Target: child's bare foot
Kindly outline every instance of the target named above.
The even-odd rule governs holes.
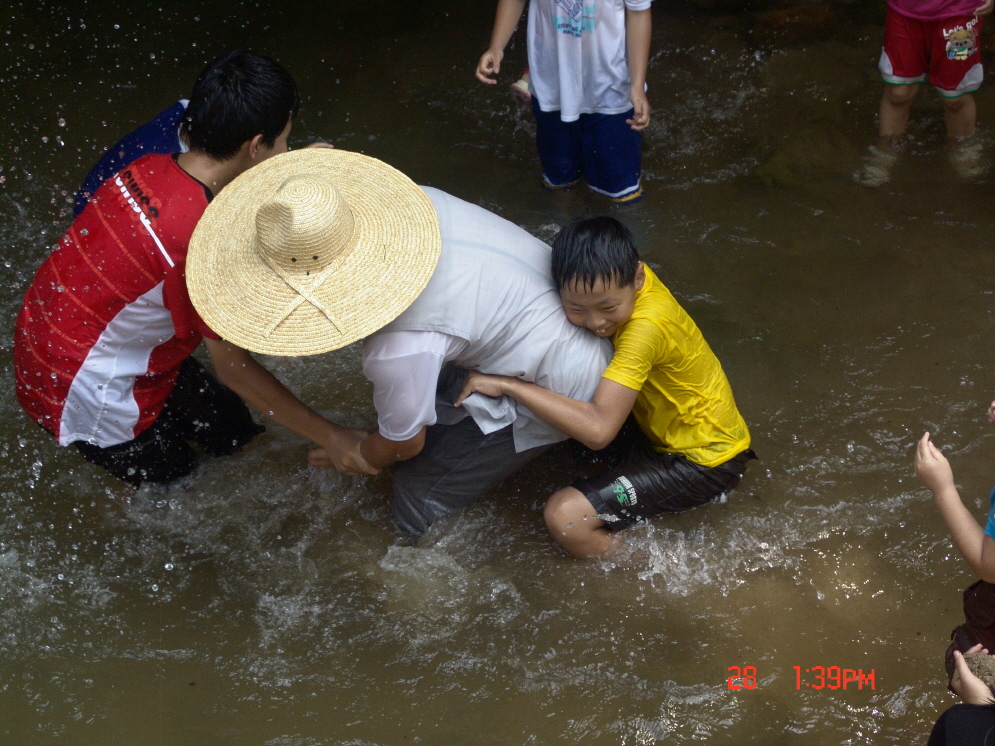
[[[983,147],[976,137],[971,137],[952,139],[949,154],[950,162],[959,177],[970,182],[980,181],[987,174],[988,166],[983,156]]]
[[[898,159],[898,153],[893,149],[873,145],[868,147],[868,153],[865,157],[863,166],[853,173],[854,180],[859,184],[870,187],[878,187],[890,181],[892,170]]]

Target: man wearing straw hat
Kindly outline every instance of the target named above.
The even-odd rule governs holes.
[[[363,371],[373,384],[379,426],[374,433],[338,438],[310,452],[310,463],[351,474],[374,473],[394,463],[394,516],[400,528],[416,537],[424,533],[434,521],[469,504],[548,447],[566,437],[511,400],[473,395],[458,409],[452,406],[461,384],[460,368],[504,372],[569,396],[589,400],[612,353],[609,343],[568,322],[550,275],[550,248],[522,229],[488,211],[431,188],[423,188],[380,160],[339,150],[306,150],[277,156],[240,176],[208,207],[191,240],[186,277],[191,299],[206,322],[229,342],[247,350],[274,355],[307,355],[330,351],[364,338]]]

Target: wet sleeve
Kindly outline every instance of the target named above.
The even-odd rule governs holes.
[[[434,424],[437,420],[435,405],[438,380],[444,359],[443,355],[435,351],[417,351],[409,354],[384,356],[364,355],[363,372],[374,386],[374,403],[378,416],[378,428],[381,435],[390,441],[403,441],[414,437],[424,427]]]
[[[220,338],[201,318],[190,300],[185,280],[184,266],[178,266],[168,273],[164,281],[163,294],[164,305],[170,313],[173,321],[175,335],[179,338],[185,338],[199,334],[209,339],[216,340]]]
[[[615,348],[614,356],[602,376],[633,390],[641,390],[652,369],[665,354],[667,349],[667,340],[661,328],[648,319],[634,319],[626,324],[616,335],[614,342]]]
[[[935,723],[928,739],[927,746],[947,746],[946,731],[946,721],[949,711],[948,709],[939,717]]]
[[[989,496],[990,508],[985,528],[985,534],[995,540],[995,488],[993,488]]]
[[[995,705],[975,705],[959,703],[946,710],[937,721],[926,746],[977,746],[984,743],[995,726]]]
[[[151,121],[124,137],[109,149],[87,175],[75,197],[74,215],[79,215],[87,204],[91,195],[108,179],[125,167],[139,158],[152,153],[166,153],[183,152],[185,145],[179,138],[179,126],[185,114],[188,101],[183,99],[160,113]]]

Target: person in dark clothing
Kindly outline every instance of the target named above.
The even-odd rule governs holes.
[[[962,652],[954,650],[954,670],[948,687],[961,698],[962,702],[946,710],[935,723],[926,746],[995,746],[995,697],[990,687],[971,671]],[[980,645],[970,648],[969,653],[980,652],[987,655],[989,651]]]

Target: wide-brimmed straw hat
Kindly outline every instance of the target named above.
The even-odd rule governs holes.
[[[337,349],[377,331],[404,311],[425,288],[439,259],[441,243],[437,214],[426,194],[402,173],[377,159],[339,149],[302,149],[269,158],[238,176],[212,201],[198,223],[189,244],[186,278],[192,303],[208,326],[224,339],[251,351],[273,355],[310,355]]]

